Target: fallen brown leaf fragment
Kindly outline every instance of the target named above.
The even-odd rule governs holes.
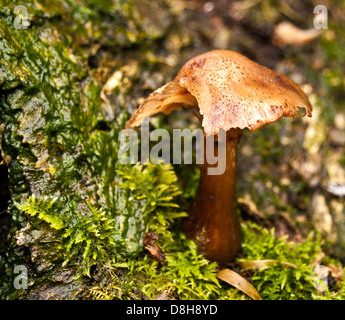
[[[222,280],[235,287],[247,295],[254,300],[262,300],[260,295],[253,285],[251,284],[239,274],[229,269],[223,269],[219,271],[218,270],[217,277],[221,280]]]
[[[242,269],[245,270],[253,269],[254,270],[262,270],[270,268],[273,266],[278,265],[289,267],[296,269],[298,268],[297,266],[291,263],[287,262],[280,261],[272,259],[268,259],[266,260],[245,260],[239,261]]]
[[[285,21],[279,24],[275,27],[273,36],[272,41],[276,46],[283,47],[289,45],[302,46],[311,42],[318,37],[321,33],[321,31],[316,29],[310,29],[304,30],[297,27],[289,22]]]
[[[158,239],[158,235],[154,232],[147,232],[144,236],[144,243],[145,249],[147,249],[154,258],[160,262],[164,262],[165,258],[164,252],[163,252],[161,248],[156,245],[155,243]]]

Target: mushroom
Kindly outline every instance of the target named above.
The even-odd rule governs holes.
[[[195,57],[184,64],[174,80],[157,89],[149,95],[126,124],[126,128],[138,126],[147,117],[160,112],[167,114],[182,107],[193,108],[197,107],[204,132],[204,142],[209,135],[218,136],[220,130],[226,130],[226,171],[220,175],[208,175],[208,168],[213,166],[206,161],[201,165],[200,178],[198,192],[194,201],[190,207],[184,225],[184,230],[188,237],[196,240],[206,258],[223,266],[234,259],[241,246],[241,231],[238,217],[235,208],[235,189],[237,145],[244,129],[256,130],[265,124],[274,122],[284,116],[296,118],[298,107],[303,107],[310,118],[312,114],[312,107],[307,97],[300,87],[284,75],[260,65],[238,53],[226,50],[214,50]],[[218,152],[218,142],[215,140],[215,152]]]

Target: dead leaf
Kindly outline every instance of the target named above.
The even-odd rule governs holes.
[[[155,243],[158,239],[158,235],[154,232],[147,232],[144,236],[144,241],[145,249],[147,249],[153,257],[159,261],[160,262],[164,262],[165,258],[164,252],[163,252],[161,248],[156,245]]]
[[[309,29],[305,30],[298,28],[289,22],[286,21],[279,24],[275,27],[272,42],[279,47],[283,47],[289,44],[297,46],[301,46],[309,43],[318,37],[321,33],[321,31],[316,29]]]
[[[341,266],[337,266],[333,264],[331,264],[328,266],[330,270],[333,277],[338,280],[342,280],[344,277],[344,270]]]
[[[291,263],[287,262],[280,261],[272,259],[268,259],[266,260],[241,260],[239,261],[242,269],[246,270],[250,269],[257,270],[262,270],[270,268],[278,264],[283,266],[290,267],[295,269],[299,268],[297,266]]]
[[[226,282],[240,290],[250,297],[254,300],[261,300],[261,297],[258,292],[253,286],[252,284],[251,284],[239,274],[229,269],[223,269],[219,271],[218,270],[217,277],[218,278]]]

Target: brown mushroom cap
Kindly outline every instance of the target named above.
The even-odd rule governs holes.
[[[126,128],[140,125],[145,118],[160,112],[167,114],[173,110],[181,108],[181,104],[187,107],[199,106],[199,113],[203,116],[202,125],[206,135],[217,134],[220,129],[228,130],[235,128],[255,130],[267,123],[273,122],[284,116],[291,117],[297,117],[298,106],[304,108],[309,117],[312,112],[312,107],[306,95],[297,84],[284,75],[260,65],[235,52],[226,50],[214,50],[198,56],[190,60],[183,66],[174,80],[159,88],[148,96],[128,122]]]

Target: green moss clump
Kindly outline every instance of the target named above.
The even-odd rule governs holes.
[[[181,214],[168,214],[174,211],[172,199],[179,193],[174,185],[176,178],[170,168],[160,167],[123,166],[117,161],[119,131],[124,128],[128,114],[121,105],[115,107],[120,111],[110,121],[100,99],[102,83],[93,75],[88,59],[102,46],[117,49],[148,41],[152,36],[146,32],[140,14],[133,10],[132,1],[96,2],[87,0],[77,4],[73,1],[25,1],[19,4],[27,8],[28,29],[15,28],[15,3],[6,0],[0,11],[0,62],[1,66],[0,83],[1,152],[7,161],[10,177],[11,199],[9,210],[12,218],[9,249],[2,258],[6,271],[1,279],[3,296],[23,297],[31,291],[39,291],[40,283],[53,281],[65,267],[71,268],[76,278],[90,276],[92,267],[121,259],[135,258],[143,249],[142,237],[146,229],[153,223],[165,226]],[[14,265],[26,265],[30,270],[30,290],[18,292],[12,286]],[[158,213],[154,219],[149,214],[165,206],[164,219]],[[168,238],[169,232],[163,232]]]
[[[258,228],[255,224],[251,226],[243,228],[246,240],[243,246],[243,254],[245,259],[252,260],[274,260],[291,263],[297,266],[297,269],[279,265],[263,270],[255,271],[252,276],[253,284],[259,291],[263,299],[280,299],[284,300],[297,299],[311,299],[316,289],[314,283],[316,277],[313,270],[313,260],[317,257],[321,250],[321,237],[311,233],[302,243],[298,244],[286,241],[284,238],[276,239],[273,231]]]
[[[166,256],[165,263],[160,263],[148,255],[143,255],[138,259],[125,263],[114,264],[112,268],[108,267],[107,273],[111,271],[117,282],[113,283],[103,280],[93,287],[90,293],[92,297],[102,299],[109,298],[119,294],[123,297],[134,298],[130,293],[136,292],[137,299],[139,292],[148,298],[153,299],[164,294],[165,298],[184,299],[250,299],[244,293],[215,278],[217,264],[209,262],[199,254],[195,243],[187,239],[180,233],[178,228],[173,228],[172,233],[173,241],[158,241]],[[322,295],[318,290],[321,278],[319,278],[315,271],[316,262],[320,254],[322,238],[312,233],[301,243],[288,242],[285,238],[275,239],[274,230],[263,229],[254,224],[242,224],[244,240],[240,262],[256,260],[272,260],[276,261],[263,270],[243,270],[239,267],[237,271],[247,278],[259,292],[263,299],[274,300],[286,300],[337,299],[344,299],[344,280],[331,288],[323,287]],[[131,290],[127,291],[118,288],[118,277],[116,276],[120,271],[127,286]],[[331,262],[326,259],[323,263],[326,265]]]

